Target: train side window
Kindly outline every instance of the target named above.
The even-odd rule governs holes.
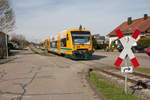
[[[66,38],[62,38],[64,39],[61,39],[61,45],[62,47],[66,47]]]
[[[69,37],[67,33],[67,40],[69,40]]]
[[[52,47],[52,42],[50,42],[50,47]]]
[[[55,47],[55,43],[56,42],[52,41],[52,47]]]
[[[57,41],[55,41],[55,47],[57,47]]]

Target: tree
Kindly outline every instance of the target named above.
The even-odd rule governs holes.
[[[115,51],[113,50],[117,48],[116,42],[115,44],[115,41],[112,41],[109,49],[111,51]]]
[[[137,42],[137,45],[142,46],[145,48],[149,47],[150,45],[150,37],[142,37],[144,38],[140,38]]]
[[[92,40],[93,48],[96,49],[98,48],[98,45],[96,39],[95,40],[94,36],[92,36]]]
[[[7,33],[11,32],[11,30],[12,32],[15,27],[15,18],[13,9],[11,8],[10,1],[8,0],[0,0],[0,31]]]
[[[19,34],[12,34],[11,36],[11,40],[10,41],[14,43],[18,44],[20,50],[21,49],[22,49],[26,47],[29,43],[25,38],[23,35]]]

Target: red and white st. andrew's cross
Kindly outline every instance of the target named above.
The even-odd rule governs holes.
[[[118,37],[124,48],[120,55],[114,64],[116,67],[119,67],[123,60],[126,56],[127,54],[129,56],[130,60],[135,68],[139,66],[139,64],[131,49],[133,44],[136,42],[137,41],[135,41],[141,32],[139,32],[141,31],[137,29],[134,33],[133,35],[132,33],[132,37],[128,39],[130,40],[127,41],[120,30],[121,29],[115,31]]]

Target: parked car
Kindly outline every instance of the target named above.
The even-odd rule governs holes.
[[[149,47],[147,49],[146,47],[146,52],[150,57],[150,47]]]
[[[132,48],[131,48],[134,54],[135,53],[144,53],[144,47],[140,46],[132,46]],[[120,53],[123,49],[124,49],[122,45],[119,45],[117,48]]]
[[[117,46],[118,51],[120,52],[124,49],[122,45],[118,45],[120,46]]]
[[[11,49],[14,49],[13,45],[10,41],[8,44],[8,51],[9,53]]]
[[[144,53],[144,47],[142,46],[132,46],[132,48],[131,48],[134,53]]]

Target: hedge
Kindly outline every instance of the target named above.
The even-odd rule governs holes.
[[[137,42],[138,47],[139,46],[144,46],[142,47],[146,48],[150,46],[150,37],[142,37],[144,38],[140,38]]]

